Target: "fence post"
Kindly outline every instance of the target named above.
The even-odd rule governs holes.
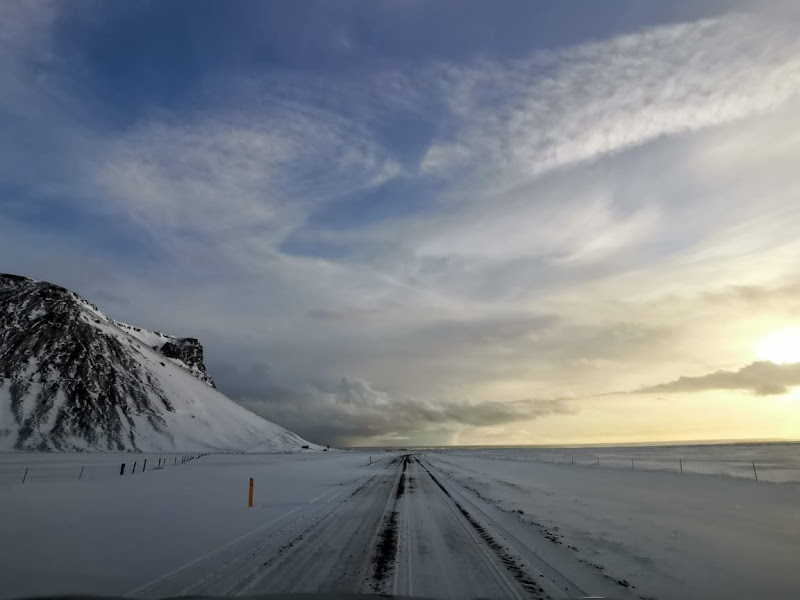
[[[254,482],[254,478],[250,478],[249,481],[248,507],[253,507]]]
[[[683,474],[683,472],[682,459],[679,458],[680,469],[680,473]]]
[[[120,471],[120,475],[124,475],[125,467],[125,463],[122,463],[121,466]]]
[[[147,459],[145,459],[143,465],[142,470],[143,472],[146,471],[146,467]]]
[[[80,480],[84,471],[85,466],[82,466],[81,470],[80,471],[78,479]]]
[[[134,462],[131,473],[133,474],[135,473],[136,465],[138,463]]]
[[[22,482],[24,485],[28,472],[29,468],[30,467],[26,468],[23,477]]]
[[[753,465],[753,469],[756,482],[760,481],[758,479],[758,477],[756,467],[754,462],[751,464]]]
[[[599,457],[595,457],[597,458],[597,468],[601,467],[600,466],[600,464]]]
[[[177,465],[177,457],[175,457],[175,465]]]

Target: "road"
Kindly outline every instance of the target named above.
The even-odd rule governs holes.
[[[371,593],[438,598],[500,598],[554,600],[599,595],[625,599],[638,597],[561,549],[555,547],[538,531],[453,481],[433,456],[409,454],[389,456],[367,467],[361,477],[258,527],[239,539],[130,593],[134,597],[161,598],[182,595],[213,595],[218,596],[314,592]]]

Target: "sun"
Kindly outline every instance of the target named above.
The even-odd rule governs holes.
[[[771,332],[756,342],[753,347],[756,357],[760,360],[767,361],[779,364],[792,363],[800,362],[800,326],[789,326]]]

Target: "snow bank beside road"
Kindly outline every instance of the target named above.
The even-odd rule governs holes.
[[[543,533],[574,551],[580,559],[601,569],[615,579],[623,579],[637,586],[637,593],[663,600],[797,597],[800,583],[800,485],[759,483],[724,477],[688,476],[659,472],[629,472],[527,462],[505,462],[467,455],[428,455],[434,464],[459,482],[508,511],[521,511],[520,519],[533,527],[541,524]]]

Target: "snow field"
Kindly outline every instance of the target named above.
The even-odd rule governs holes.
[[[210,455],[176,466],[153,470],[131,476],[76,480],[30,480],[23,484],[0,484],[0,598],[12,598],[59,594],[124,594],[225,544],[230,541],[359,477],[368,457],[359,453],[310,453]],[[130,464],[144,455],[76,454],[39,454],[39,467],[51,461],[72,471],[90,457],[96,459],[95,467],[118,468],[121,456]],[[255,478],[255,507],[247,508],[248,478]],[[31,455],[1,455],[3,459]]]
[[[474,454],[429,454],[429,460],[448,475],[453,482],[509,513],[516,512],[522,526],[537,528],[555,546],[569,550],[582,562],[615,579],[631,583],[641,597],[662,599],[797,598],[800,579],[800,485],[765,483],[725,476],[682,476],[676,473],[584,468],[575,468],[572,464],[498,460]]]
[[[609,447],[548,448],[542,447],[480,449],[470,450],[442,450],[450,454],[462,454],[487,458],[556,464],[569,464],[581,467],[646,471],[665,471],[684,474],[719,475],[751,479],[776,483],[800,482],[800,443],[769,443],[749,444],[728,444]]]

